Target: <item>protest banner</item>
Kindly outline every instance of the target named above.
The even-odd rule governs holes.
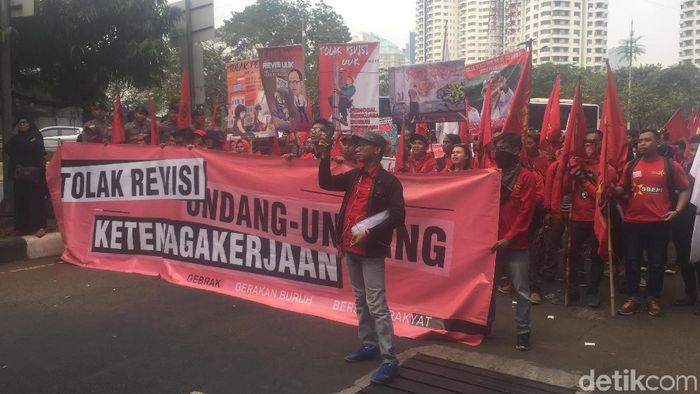
[[[491,84],[491,128],[495,129],[503,125],[504,120],[508,114],[520,76],[528,60],[528,50],[520,50],[509,53],[480,62],[465,66],[464,73],[464,92],[471,106],[468,117],[470,121],[470,129],[473,129],[472,119],[481,119],[475,115],[480,115],[483,111],[484,96],[488,85]]]
[[[239,105],[243,105],[245,108],[244,126],[253,131],[264,131],[270,119],[270,114],[264,93],[260,77],[259,62],[256,58],[226,63],[228,102],[229,107],[228,128],[233,128],[235,108]],[[257,106],[259,106],[259,110],[255,111]]]
[[[319,102],[321,117],[332,121],[336,130],[370,131],[377,131],[379,115],[379,42],[353,42],[345,44],[322,44],[319,48]]]
[[[464,63],[460,61],[445,62],[389,68],[389,92],[392,115],[394,119],[404,119],[409,123],[413,122],[446,121],[456,121],[460,120],[458,112],[464,112],[464,94],[462,85],[464,77]]]
[[[265,95],[276,131],[308,131],[311,126],[311,109],[306,92],[303,49],[300,45],[282,47],[258,48],[260,74]]]
[[[318,162],[252,155],[235,155],[219,151],[166,147],[64,143],[48,167],[48,182],[59,226],[66,246],[61,259],[79,266],[157,276],[176,284],[218,292],[280,308],[356,325],[352,290],[333,238],[343,194],[321,190],[317,182]],[[404,187],[407,216],[405,226],[396,229],[387,262],[387,295],[398,335],[418,338],[440,334],[468,344],[479,344],[487,318],[493,283],[494,256],[489,249],[497,241],[499,176],[496,170],[474,170],[464,174],[436,174],[432,176],[398,175]],[[349,167],[335,167],[334,172],[345,171]]]

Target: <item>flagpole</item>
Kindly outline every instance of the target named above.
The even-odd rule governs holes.
[[[570,219],[571,215],[571,211],[573,208],[573,196],[575,185],[575,179],[576,178],[572,177],[571,191],[572,195],[572,205],[570,206],[567,236],[566,254],[565,275],[565,284],[564,303],[565,307],[569,307],[569,296],[571,284],[570,278],[571,272],[571,250],[572,238],[571,223]],[[568,171],[568,164],[563,167],[563,171]],[[563,213],[562,211],[562,220],[564,220]],[[564,183],[562,182],[562,188]],[[563,192],[560,194],[563,196]]]
[[[614,282],[616,274],[615,269],[613,262],[613,253],[611,231],[611,216],[610,201],[608,201],[607,206],[607,227],[608,249],[609,289],[610,287],[610,309],[611,317],[614,318],[616,317],[615,306],[615,287]]]

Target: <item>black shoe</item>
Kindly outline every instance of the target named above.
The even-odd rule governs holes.
[[[553,298],[551,302],[554,305],[565,305],[565,297],[563,293],[562,293]],[[569,305],[573,305],[577,303],[580,299],[580,295],[577,293],[571,293],[569,296],[568,303]]]
[[[598,295],[599,294],[587,294],[586,297],[586,305],[591,308],[599,308],[600,306],[600,299]]]
[[[522,351],[526,351],[530,350],[530,333],[525,333],[521,334],[518,334],[516,338],[516,350]]]

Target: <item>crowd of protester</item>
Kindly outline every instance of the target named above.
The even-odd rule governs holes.
[[[598,130],[590,130],[585,134],[583,153],[563,164],[558,159],[560,152],[540,145],[540,135],[532,130],[524,140],[519,134],[495,131],[493,143],[488,149],[502,176],[498,242],[492,248],[497,260],[494,293],[514,294],[516,298],[515,317],[518,349],[529,350],[530,308],[549,299],[554,305],[575,305],[598,308],[605,303],[601,297],[601,286],[606,275],[612,275],[617,289],[628,296],[617,310],[618,315],[627,316],[646,310],[652,317],[662,315],[661,300],[665,275],[681,272],[685,285],[685,297],[671,302],[676,306],[694,306],[696,314],[700,315],[698,296],[700,265],[689,261],[696,207],[688,202],[693,180],[689,175],[690,166],[700,143],[700,136],[694,136],[688,141],[667,141],[667,134],[656,130],[628,131],[628,163],[623,169],[608,167],[607,179],[610,183],[610,220],[615,268],[609,273],[607,263],[598,252],[599,243],[593,230],[602,133]],[[319,159],[318,143],[321,139],[331,146],[329,156],[334,162],[357,166],[352,132],[329,132],[333,125],[322,119],[315,121],[309,131],[279,133],[262,121],[246,127],[238,114],[234,118],[234,127],[225,132],[205,125],[206,114],[200,109],[192,111],[192,127],[177,127],[178,105],[172,104],[167,115],[157,121],[160,144],[229,151],[234,154],[280,155],[288,159],[311,160]],[[477,151],[478,143],[456,135],[444,135],[441,148],[436,150],[435,131],[423,125],[405,137],[408,143],[404,152],[392,152],[390,143],[382,154],[398,158],[396,171],[419,174],[458,172],[479,167],[476,157],[487,153]],[[80,139],[84,142],[110,142],[111,124],[107,119],[108,108],[99,102],[92,107],[93,120],[87,121]],[[126,144],[148,144],[151,139],[150,122],[147,109],[138,105],[131,112],[125,127]],[[542,288],[546,282],[559,290],[545,296]],[[666,253],[670,242],[676,264],[669,264]],[[488,333],[495,306],[492,302]],[[255,133],[274,131],[260,137]]]

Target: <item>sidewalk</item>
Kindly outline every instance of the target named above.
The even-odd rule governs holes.
[[[57,256],[62,254],[64,247],[63,241],[61,235],[58,231],[55,219],[49,219],[47,227],[47,233],[43,238],[38,238],[34,235],[18,236],[12,236],[13,228],[13,217],[0,217],[0,264],[19,260],[40,258],[44,257]]]

